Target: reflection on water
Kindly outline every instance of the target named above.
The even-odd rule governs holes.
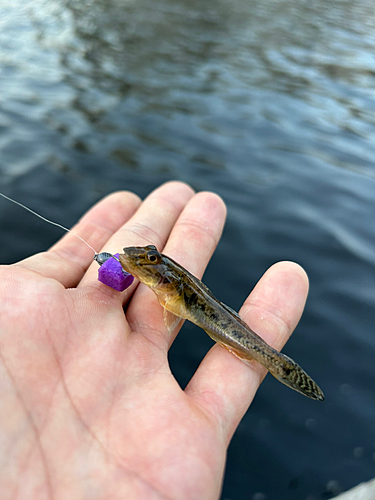
[[[24,113],[28,107],[51,129],[65,136],[65,144],[80,151],[94,153],[101,152],[132,168],[178,174],[177,163],[186,159],[204,167],[230,168],[234,175],[250,180],[271,181],[265,173],[248,172],[248,157],[258,164],[260,160],[272,162],[279,151],[306,154],[320,161],[373,176],[372,151],[374,109],[373,82],[375,63],[373,56],[375,18],[372,3],[275,1],[271,2],[153,2],[50,2],[38,0],[28,4],[20,3],[18,16],[14,16],[15,7],[4,7],[2,65],[4,71],[2,101]],[[8,148],[22,148],[25,143],[14,138]],[[30,159],[21,169],[33,168]]]
[[[230,448],[223,498],[324,499],[373,475],[375,446],[374,423],[375,352],[374,319],[374,138],[375,14],[372,1],[247,1],[136,0],[84,1],[18,0],[0,4],[0,188],[55,220],[69,226],[97,198],[115,189],[133,189],[143,196],[158,183],[173,177],[191,182],[196,188],[217,190],[229,204],[229,223],[205,279],[218,297],[236,308],[267,266],[280,259],[298,260],[307,270],[311,281],[311,293],[301,325],[285,350],[319,381],[327,395],[326,403],[318,408],[266,379],[253,407],[241,424]],[[0,200],[1,262],[8,262],[44,248],[59,236],[54,229],[27,218]],[[172,368],[184,385],[210,345],[210,340],[187,324],[171,351]],[[230,269],[230,275],[218,277],[217,269]],[[192,348],[190,338],[198,339]]]

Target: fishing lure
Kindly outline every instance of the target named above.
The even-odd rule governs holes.
[[[113,255],[107,252],[103,252],[94,256],[94,260],[99,264],[98,280],[104,284],[118,291],[122,292],[132,284],[134,280],[134,277],[123,269],[118,259],[119,255],[118,253]]]

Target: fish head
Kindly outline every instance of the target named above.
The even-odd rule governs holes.
[[[155,290],[161,288],[171,288],[174,282],[177,282],[179,278],[173,271],[173,262],[165,256],[158,252],[155,246],[149,245],[144,247],[127,247],[123,249],[123,253],[119,255],[119,260],[124,270],[131,274],[141,282],[150,288]]]

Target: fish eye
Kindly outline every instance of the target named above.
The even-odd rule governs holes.
[[[147,258],[150,262],[154,263],[158,261],[159,257],[159,253],[157,251],[153,250],[147,253]]]

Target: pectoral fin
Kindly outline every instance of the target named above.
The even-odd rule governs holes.
[[[171,312],[164,308],[163,315],[165,325],[169,333],[172,333],[182,320],[182,319]]]

